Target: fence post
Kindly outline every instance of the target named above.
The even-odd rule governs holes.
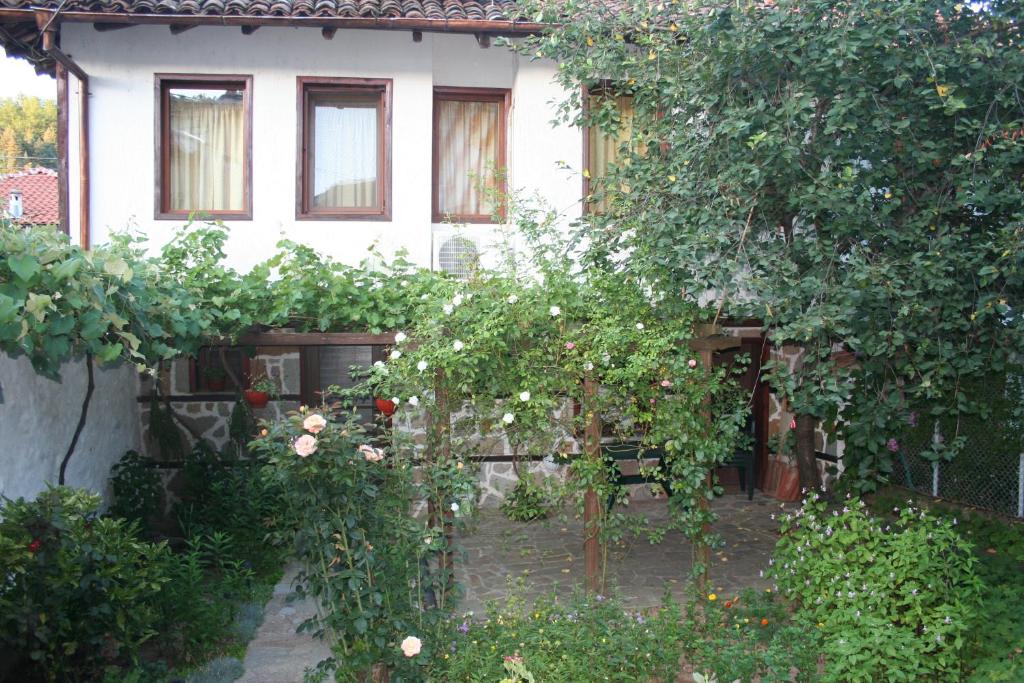
[[[1018,483],[1018,501],[1017,516],[1023,518],[1024,518],[1024,453],[1019,454]]]
[[[932,490],[931,494],[934,498],[939,496],[939,490],[940,468],[938,460],[934,460],[932,464],[933,471],[932,475]],[[933,446],[937,447],[942,441],[940,423],[937,418],[934,423],[933,434]]]

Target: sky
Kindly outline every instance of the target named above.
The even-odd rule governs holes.
[[[51,99],[56,99],[56,86],[53,78],[46,76],[38,76],[30,63],[24,59],[8,57],[0,50],[0,98],[15,97],[22,94]]]

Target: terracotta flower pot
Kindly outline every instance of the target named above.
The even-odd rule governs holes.
[[[250,390],[244,390],[244,397],[247,403],[252,407],[258,409],[265,408],[269,401],[270,395],[266,392]]]
[[[388,399],[376,398],[375,401],[375,405],[378,411],[382,413],[386,417],[391,417],[394,413],[396,409],[395,403]]]

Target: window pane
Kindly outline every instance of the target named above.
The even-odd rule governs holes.
[[[499,161],[499,149],[501,133],[502,104],[498,102],[477,102],[438,100],[438,112],[438,210],[440,214],[465,215],[491,215],[495,208],[494,202],[481,191],[481,184],[492,188],[495,180],[495,170]]]
[[[176,211],[209,210],[244,210],[244,135],[245,123],[243,89],[198,89],[175,87],[169,90],[169,210]]]
[[[311,208],[373,208],[378,206],[378,201],[379,97],[357,97],[349,95],[319,95],[311,96],[312,113],[313,193]]]

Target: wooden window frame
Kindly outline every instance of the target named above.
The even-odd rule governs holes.
[[[245,386],[237,388],[231,385],[229,376],[224,389],[217,391],[212,390],[205,386],[206,382],[202,377],[205,368],[201,361],[205,358],[209,358],[210,354],[218,353],[218,346],[209,346],[198,349],[196,357],[189,357],[189,393],[193,394],[214,395],[232,395],[246,388]],[[242,352],[241,365],[243,376],[238,378],[244,385],[251,372],[251,357],[245,352],[243,347],[227,347],[226,353],[232,351]]]
[[[497,180],[500,194],[504,195],[507,190],[507,150],[509,115],[511,104],[511,90],[498,88],[473,88],[440,86],[434,88],[433,94],[432,151],[432,223],[440,223],[450,221],[455,223],[496,224],[505,223],[506,211],[503,204],[497,209],[498,221],[490,214],[442,214],[439,209],[439,174],[440,158],[439,135],[439,110],[437,103],[441,101],[485,102],[501,104],[501,120],[499,125],[498,174]]]
[[[322,392],[327,388],[319,386],[319,350],[327,346],[371,346],[371,363],[386,360],[387,348],[384,344],[346,343],[327,344],[303,347],[300,356],[301,378],[301,400],[304,405],[311,406],[319,406],[322,401]],[[369,396],[369,406],[372,415],[376,417],[380,412],[376,406],[374,396]]]
[[[252,220],[253,213],[252,208],[252,134],[253,128],[252,113],[253,75],[223,74],[188,74],[156,73],[155,81],[155,220],[179,220],[193,215],[228,220]],[[239,210],[172,210],[169,206],[170,193],[169,122],[169,90],[174,87],[198,89],[235,88],[240,86],[243,91],[243,208]]]
[[[371,220],[390,221],[392,200],[391,179],[392,103],[393,79],[314,77],[299,76],[297,80],[297,148],[296,171],[296,220]],[[377,206],[372,208],[363,207],[314,209],[311,205],[311,165],[314,160],[311,152],[311,132],[308,125],[310,95],[326,93],[375,94],[381,99],[378,111]]]

